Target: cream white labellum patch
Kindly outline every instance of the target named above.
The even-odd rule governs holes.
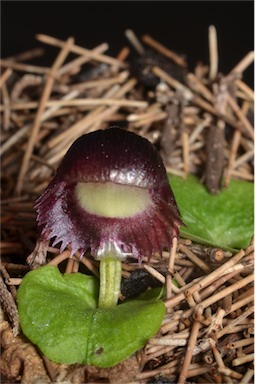
[[[75,191],[78,200],[80,204],[88,213],[100,216],[114,218],[126,218],[135,216],[136,214],[140,214],[150,207],[152,203],[148,190],[143,188],[129,186],[117,184],[111,182],[101,183],[92,183],[94,182],[83,183],[79,182],[76,186]]]

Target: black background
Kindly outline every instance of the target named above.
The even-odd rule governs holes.
[[[248,52],[254,48],[254,1],[240,1],[109,1],[1,1],[1,57],[7,57],[35,47],[45,46],[34,38],[37,33],[42,33],[63,39],[73,36],[77,44],[81,45],[87,48],[92,48],[104,42],[108,43],[110,47],[108,54],[116,55],[124,45],[129,45],[124,33],[127,28],[132,29],[139,38],[144,34],[148,34],[171,49],[187,56],[189,67],[191,71],[198,60],[208,64],[208,28],[212,23],[217,29],[219,52],[219,70],[224,74],[231,70]],[[48,56],[44,59],[40,58],[40,64],[46,64],[42,61],[54,59],[58,51],[54,48],[47,48]],[[244,79],[253,85],[253,65],[246,71]]]

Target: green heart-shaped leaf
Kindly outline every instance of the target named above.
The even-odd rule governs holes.
[[[248,246],[254,233],[254,187],[253,183],[237,180],[232,180],[228,188],[223,190],[217,195],[213,195],[209,193],[201,182],[194,176],[190,176],[186,179],[177,176],[169,175],[169,179],[184,222],[188,227],[181,227],[181,232],[184,236],[189,237],[196,241],[225,249],[239,249]]]
[[[98,282],[95,278],[79,273],[62,275],[55,266],[45,266],[29,273],[25,276],[18,290],[18,304],[21,327],[25,335],[50,359],[56,362],[65,364],[78,363],[90,364],[100,367],[110,367],[129,357],[133,353],[145,345],[146,341],[155,335],[161,324],[165,311],[165,307],[162,301],[131,301],[117,306],[111,309],[97,309],[98,293]]]

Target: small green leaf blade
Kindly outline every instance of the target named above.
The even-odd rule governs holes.
[[[147,340],[153,336],[160,327],[165,311],[165,307],[162,301],[136,301],[125,303],[111,309],[97,309],[98,293],[98,280],[93,277],[84,275],[80,273],[62,275],[56,266],[45,266],[28,273],[24,278],[19,288],[17,297],[19,314],[22,331],[48,358],[58,363],[69,364],[78,363],[95,365],[99,367],[110,367],[129,357],[134,352],[144,346]]]
[[[24,333],[32,342],[38,346],[47,357],[57,362],[61,362],[69,364],[78,362],[83,363],[87,347],[88,334],[91,320],[91,311],[97,306],[98,284],[94,278],[79,273],[70,275],[61,275],[57,267],[51,266],[45,266],[26,274],[18,290],[18,304],[21,327]]]
[[[127,302],[110,309],[105,310],[99,309],[95,312],[91,330],[91,334],[88,346],[88,359],[87,363],[99,367],[105,368],[110,367],[132,355],[136,351],[143,347],[150,338],[154,336],[160,327],[166,310],[164,303],[161,301],[152,301],[148,302],[139,300]]]
[[[181,233],[200,242],[225,249],[237,249],[244,248],[249,245],[254,232],[254,187],[253,183],[237,180],[232,180],[228,188],[223,190],[217,195],[213,195],[208,192],[204,186],[195,176],[191,175],[186,179],[173,175],[169,175],[169,180],[181,213],[182,218],[187,227],[181,227]]]

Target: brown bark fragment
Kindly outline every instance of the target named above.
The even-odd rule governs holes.
[[[30,384],[34,383],[47,384],[51,382],[46,372],[41,358],[35,348],[29,343],[25,342],[23,338],[18,336],[14,337],[13,333],[7,322],[2,322],[0,326],[1,335],[2,353],[0,358],[1,376],[13,382],[20,382],[23,384]]]
[[[19,333],[19,318],[16,304],[14,299],[12,295],[7,288],[1,276],[0,278],[0,301],[4,311],[7,315],[12,325],[13,329],[13,334],[16,335]]]
[[[206,161],[205,180],[205,184],[210,193],[216,194],[220,191],[224,165],[224,131],[223,127],[218,125],[219,126],[212,126],[208,129],[206,143],[206,148],[207,156]]]

